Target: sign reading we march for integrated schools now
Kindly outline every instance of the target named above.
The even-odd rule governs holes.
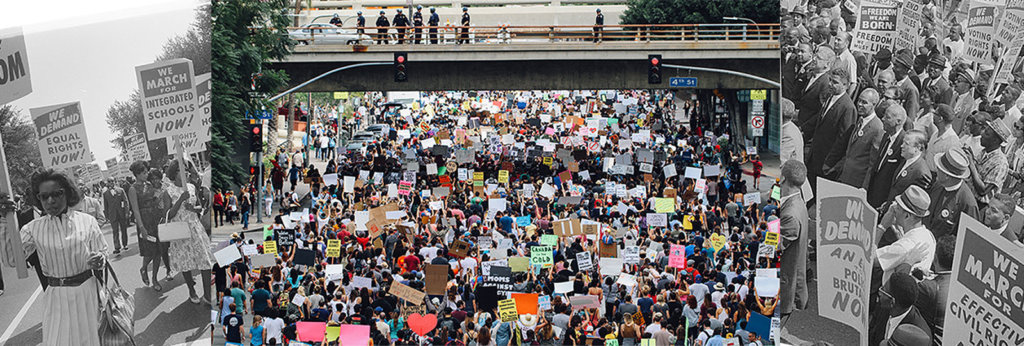
[[[67,168],[87,163],[93,161],[88,142],[79,101],[62,104],[30,109],[30,113],[34,123],[38,140],[38,146],[44,166],[48,168],[57,169]]]
[[[992,345],[1001,346],[1024,345],[1024,248],[1012,243],[968,215],[962,213],[957,238],[956,249],[945,309],[943,345]]]
[[[20,28],[9,28],[5,29],[0,29],[0,106],[25,96],[31,93],[32,89],[24,36]]]
[[[192,61],[185,59],[174,59],[136,67],[136,72],[142,95],[141,100],[147,137],[150,141],[168,137],[168,147],[172,146],[175,140],[183,140],[186,148],[193,148],[199,145],[198,131],[204,131],[200,114],[197,114],[198,104]]]

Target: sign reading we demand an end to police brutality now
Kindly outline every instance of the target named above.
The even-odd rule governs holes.
[[[861,345],[866,346],[868,342],[867,334],[869,323],[868,307],[874,245],[874,229],[877,222],[877,212],[866,202],[866,191],[822,178],[818,178],[817,236],[818,310],[821,316],[846,324],[861,332]]]
[[[187,59],[174,59],[136,67],[137,76],[142,94],[141,101],[147,137],[151,141],[167,137],[167,143],[169,148],[179,141],[185,144],[185,148],[195,148],[200,146],[198,132],[203,131],[202,126],[201,114],[197,114],[198,106],[197,92],[194,83],[195,79],[192,62]]]
[[[30,113],[34,123],[38,140],[38,146],[44,166],[53,169],[62,169],[88,163],[93,161],[88,142],[79,101],[62,104],[30,109]]]
[[[943,345],[980,345],[1009,346],[1024,345],[1024,248],[1015,244],[966,214],[962,214],[957,235],[956,249],[945,309]]]

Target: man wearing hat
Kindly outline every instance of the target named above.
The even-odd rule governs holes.
[[[377,32],[378,30],[377,43],[380,44],[388,44],[389,38],[388,40],[387,34],[390,23],[387,18],[384,10],[381,10],[378,18],[375,25],[378,27]]]
[[[988,120],[986,127],[981,135],[980,143],[982,147],[981,153],[967,153],[976,160],[971,162],[970,169],[974,189],[980,199],[984,203],[991,192],[998,192],[1009,171],[1009,164],[1006,154],[1001,150],[1002,144],[1009,139],[1010,131],[1002,121],[998,119]]]
[[[860,94],[856,103],[856,113],[858,118],[849,136],[849,142],[845,153],[840,160],[834,167],[839,170],[837,173],[841,182],[859,188],[866,186],[868,173],[871,167],[871,160],[877,156],[885,132],[881,121],[874,111],[880,99],[878,93],[875,89],[867,88]]]
[[[396,14],[393,21],[393,25],[396,27],[398,44],[404,44],[406,30],[409,25],[409,21],[407,16],[402,13],[402,9],[397,9]]]
[[[813,64],[815,55],[812,46],[807,43],[798,43],[795,48],[795,52],[787,54],[788,56],[782,67],[783,80],[785,84],[782,89],[783,97],[791,100],[798,101],[804,93],[809,80],[813,75],[809,70],[814,67]]]
[[[339,14],[335,13],[329,23],[330,24],[334,25],[339,27],[342,26],[342,21],[340,18]]]
[[[924,223],[925,218],[930,215],[931,199],[924,189],[913,184],[906,191],[895,198],[894,202],[890,204],[878,227],[878,234],[894,235],[898,239],[888,245],[880,246],[876,251],[876,264],[884,273],[880,284],[888,281],[889,277],[900,264],[907,264],[926,273],[930,271],[935,252],[936,242],[932,232],[928,230]]]
[[[959,138],[952,129],[953,111],[949,105],[943,104],[939,104],[934,111],[930,114],[931,118],[928,126],[933,129],[933,134],[930,139],[923,157],[931,170],[935,171],[935,157],[940,154],[956,148],[963,148]]]
[[[594,42],[600,42],[601,38],[602,28],[604,24],[604,17],[599,8],[596,10],[596,14],[595,25],[593,29],[594,33]]]
[[[461,19],[461,32],[460,39],[456,42],[459,44],[465,43],[469,43],[469,33],[468,33],[471,22],[467,6],[462,8],[463,13]]]
[[[926,70],[929,77],[922,81],[922,93],[927,93],[932,101],[933,106],[937,106],[941,104],[948,105],[952,105],[953,97],[953,91],[948,80],[946,78],[944,72],[946,68],[946,58],[942,55],[936,52],[929,55]]]
[[[104,215],[111,224],[115,249],[113,254],[119,256],[122,248],[127,249],[128,243],[127,229],[129,217],[129,204],[126,192],[112,180],[109,180],[109,187],[103,194]]]
[[[874,54],[871,62],[859,76],[858,87],[859,85],[858,93],[867,88],[872,88],[876,87],[875,81],[881,72],[886,70],[891,71],[892,69],[892,52],[887,48],[884,47]]]
[[[919,111],[919,91],[913,82],[909,77],[913,67],[914,57],[912,53],[909,49],[902,49],[897,52],[893,67],[896,84],[898,101],[904,108],[908,117],[908,122],[913,122],[916,118]]]
[[[364,34],[365,32],[366,20],[364,16],[363,15],[362,11],[358,11],[357,14],[357,34]]]
[[[797,114],[794,104],[789,99],[783,98],[780,105],[780,110],[782,114],[783,123],[781,127],[781,147],[780,156],[781,162],[785,162],[789,160],[796,160],[802,162],[804,161],[803,142],[803,138],[799,128],[793,122]]]
[[[802,5],[797,5],[790,13],[793,23],[793,27],[799,31],[799,37],[801,42],[806,42],[810,39],[810,35],[808,30],[804,23],[805,19],[806,11],[806,7]]]
[[[961,212],[977,219],[979,210],[975,196],[969,185],[964,183],[969,174],[967,155],[959,148],[954,148],[946,152],[940,153],[934,157],[934,163],[936,174],[935,182],[929,191],[929,196],[932,203],[929,209],[929,216],[925,218],[924,223],[933,234],[936,239],[940,238],[944,235],[955,233],[959,224]]]
[[[437,27],[439,24],[439,17],[436,12],[435,8],[431,7],[430,10],[430,16],[428,20],[428,24],[431,28],[428,31],[431,44],[438,44],[438,31]]]
[[[413,15],[412,21],[415,28],[413,38],[414,44],[421,44],[422,34],[423,21],[422,12],[422,6],[418,5],[416,11]]]
[[[801,194],[801,187],[805,184],[807,176],[806,168],[803,163],[795,160],[789,160],[782,163],[781,172],[780,237],[777,251],[781,252],[780,287],[781,314],[785,317],[796,310],[805,308],[808,301],[806,272],[807,251],[809,235],[808,230],[808,214],[804,198]]]

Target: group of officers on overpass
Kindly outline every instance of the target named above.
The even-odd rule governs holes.
[[[417,6],[416,11],[413,15],[411,27],[408,17],[398,8],[393,19],[390,23],[385,11],[381,10],[375,24],[377,28],[376,43],[381,44],[389,44],[388,27],[393,25],[397,32],[395,36],[398,44],[404,44],[406,39],[406,33],[408,29],[412,28],[413,32],[409,40],[416,45],[426,41],[423,36],[423,23],[422,6]],[[427,23],[430,44],[438,44],[438,33],[439,17],[433,6],[430,10],[430,16]],[[469,27],[471,22],[467,7],[462,7],[460,34],[456,44],[469,43]],[[600,9],[596,9],[596,14],[594,32],[594,41],[599,43],[601,36],[601,28],[604,24],[604,17]],[[365,33],[366,19],[361,11],[357,11],[357,33],[361,34]],[[340,27],[343,23],[338,14],[335,14],[329,23]]]

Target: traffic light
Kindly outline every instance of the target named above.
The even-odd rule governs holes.
[[[249,128],[250,140],[250,152],[261,152],[263,148],[263,142],[262,123],[258,121],[254,120],[250,120]]]
[[[394,68],[395,72],[394,81],[397,82],[407,82],[407,72],[406,67],[407,57],[407,53],[403,52],[394,53]]]
[[[258,173],[257,172],[256,166],[250,166],[250,176],[254,176]]]
[[[661,55],[649,55],[648,60],[649,65],[648,74],[648,84],[662,84],[661,65]]]

